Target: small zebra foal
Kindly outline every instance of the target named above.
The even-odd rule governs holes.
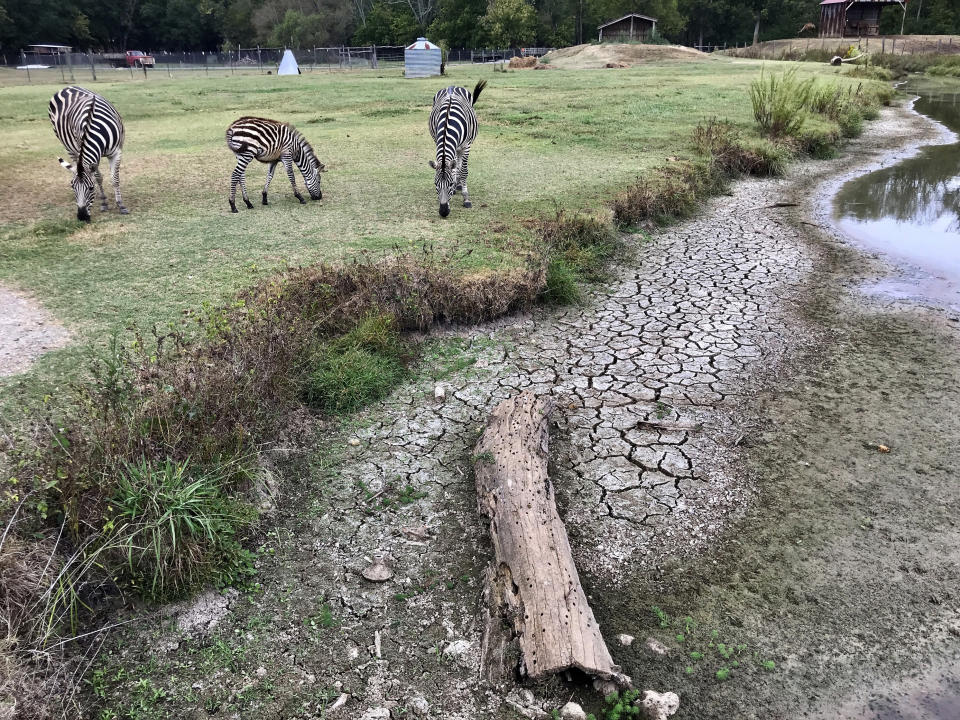
[[[310,144],[292,125],[262,118],[242,117],[229,126],[226,132],[227,147],[236,154],[237,164],[232,174],[229,202],[232,212],[237,213],[235,201],[237,184],[239,183],[244,201],[248,209],[253,207],[246,193],[245,172],[250,162],[255,159],[269,165],[266,182],[262,192],[262,205],[268,205],[267,191],[278,163],[283,163],[292,186],[295,197],[304,205],[305,200],[297,188],[293,167],[294,162],[303,174],[306,187],[312,199],[317,200],[322,198],[320,173],[325,171],[325,167],[319,160]]]
[[[458,191],[462,191],[464,208],[472,207],[467,186],[468,158],[471,146],[476,137],[478,125],[474,107],[481,92],[486,86],[486,80],[479,80],[471,94],[465,87],[449,87],[436,93],[429,119],[429,131],[436,144],[436,161],[430,161],[429,165],[436,170],[435,185],[439,202],[439,215],[444,218],[450,214],[449,201]]]
[[[121,117],[113,105],[101,96],[78,86],[69,86],[56,93],[50,101],[48,112],[55,134],[68,152],[73,163],[66,163],[63,158],[58,158],[59,163],[74,174],[71,183],[75,195],[78,219],[89,222],[95,180],[99,190],[102,212],[108,209],[99,166],[104,155],[109,161],[116,204],[121,214],[126,214],[130,211],[123,205],[119,183],[119,170],[124,138],[124,127]]]

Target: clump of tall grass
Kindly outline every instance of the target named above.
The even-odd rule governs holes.
[[[538,240],[541,250],[548,258],[547,285],[550,285],[550,262],[560,261],[570,268],[578,278],[586,280],[599,280],[608,261],[622,250],[622,243],[608,216],[584,213],[570,213],[558,206],[553,216],[542,218],[537,221]]]
[[[754,117],[763,134],[776,138],[795,136],[802,127],[805,119],[804,110],[810,98],[813,88],[814,79],[799,80],[795,69],[779,75],[761,73],[761,77],[751,83],[750,93]]]
[[[621,227],[627,227],[644,222],[669,222],[689,215],[703,198],[719,193],[726,185],[728,177],[715,163],[709,162],[681,163],[654,172],[643,178],[615,196],[611,204],[614,214],[614,222]]]
[[[125,462],[109,483],[115,488],[107,502],[103,535],[96,550],[111,557],[109,565],[121,572],[126,585],[145,597],[157,600],[170,599],[211,580],[218,585],[234,584],[252,571],[252,555],[241,546],[239,539],[242,530],[252,522],[255,512],[245,501],[224,491],[233,481],[225,468],[202,469],[185,462],[142,458],[134,462]]]
[[[384,396],[405,377],[404,359],[409,354],[396,328],[392,316],[375,315],[366,319],[345,335],[329,341],[319,343],[308,360],[303,396],[308,406],[330,414],[343,414],[352,412]]]
[[[790,157],[789,149],[782,144],[777,144],[765,139],[757,141],[745,141],[739,129],[731,123],[712,118],[694,128],[693,141],[699,153],[708,158],[724,172],[732,176],[744,174],[758,176],[774,176],[783,174]]]

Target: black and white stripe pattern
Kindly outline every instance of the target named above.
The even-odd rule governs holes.
[[[123,204],[119,184],[119,170],[124,138],[124,129],[122,119],[113,105],[101,96],[78,86],[69,86],[54,95],[49,104],[49,115],[56,135],[69,153],[71,164],[59,158],[60,164],[73,173],[72,186],[74,190],[78,209],[77,218],[89,222],[94,190],[94,179],[99,189],[102,211],[108,210],[99,165],[102,158],[107,157],[109,161],[116,202],[120,213],[125,214],[129,212]]]
[[[245,171],[250,162],[255,159],[269,165],[266,182],[262,192],[262,204],[267,205],[267,191],[278,163],[283,162],[295,195],[302,204],[305,200],[298,190],[292,164],[297,165],[303,175],[306,187],[312,199],[322,199],[322,194],[320,173],[324,171],[324,167],[305,138],[291,125],[263,118],[242,117],[228,127],[226,134],[227,147],[237,155],[237,164],[231,176],[231,185],[229,201],[232,212],[237,213],[235,202],[236,188],[239,183],[244,201],[248,209],[254,207],[248,198],[245,181]]]
[[[449,214],[449,200],[458,190],[462,191],[464,207],[472,208],[467,187],[468,159],[471,146],[476,137],[478,127],[476,115],[473,108],[481,92],[486,86],[486,80],[479,80],[471,94],[465,87],[449,87],[438,92],[435,96],[429,120],[429,131],[436,144],[436,160],[429,163],[436,171],[435,183],[439,204],[439,213],[443,218]]]

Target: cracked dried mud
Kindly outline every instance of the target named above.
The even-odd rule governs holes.
[[[535,696],[484,687],[478,679],[483,613],[482,572],[492,553],[476,505],[470,454],[490,407],[524,388],[557,396],[550,469],[581,576],[614,657],[640,687],[680,694],[679,718],[868,717],[888,681],[955,659],[960,639],[958,437],[960,430],[960,351],[956,318],[936,307],[884,302],[857,294],[855,284],[891,271],[813,222],[819,187],[857,158],[863,163],[934,129],[904,109],[892,109],[837,161],[797,165],[786,180],[741,181],[692,220],[632,241],[631,256],[577,308],[542,312],[463,332],[443,331],[426,338],[421,376],[342,428],[319,428],[317,443],[290,437],[269,453],[287,488],[266,524],[256,589],[200,602],[217,613],[205,621],[201,607],[165,609],[158,621],[125,627],[107,640],[100,661],[104,697],[90,702],[120,710],[138,703],[159,717],[360,718],[369,710],[455,719],[534,717],[571,699],[596,710],[599,698],[589,687],[559,679],[531,688]],[[360,573],[378,555],[395,570],[390,581],[371,584]],[[664,655],[647,651],[647,636],[668,648]],[[615,640],[621,632],[641,639],[625,647]],[[150,702],[143,683],[166,694]]]

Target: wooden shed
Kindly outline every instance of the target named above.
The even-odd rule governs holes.
[[[657,19],[636,13],[632,13],[598,26],[599,34],[599,41],[620,42],[639,40],[640,41],[648,40],[656,34],[656,27]]]
[[[898,6],[905,12],[905,0],[822,0],[820,19],[819,37],[866,37],[879,35],[879,21],[881,9],[888,6]]]

